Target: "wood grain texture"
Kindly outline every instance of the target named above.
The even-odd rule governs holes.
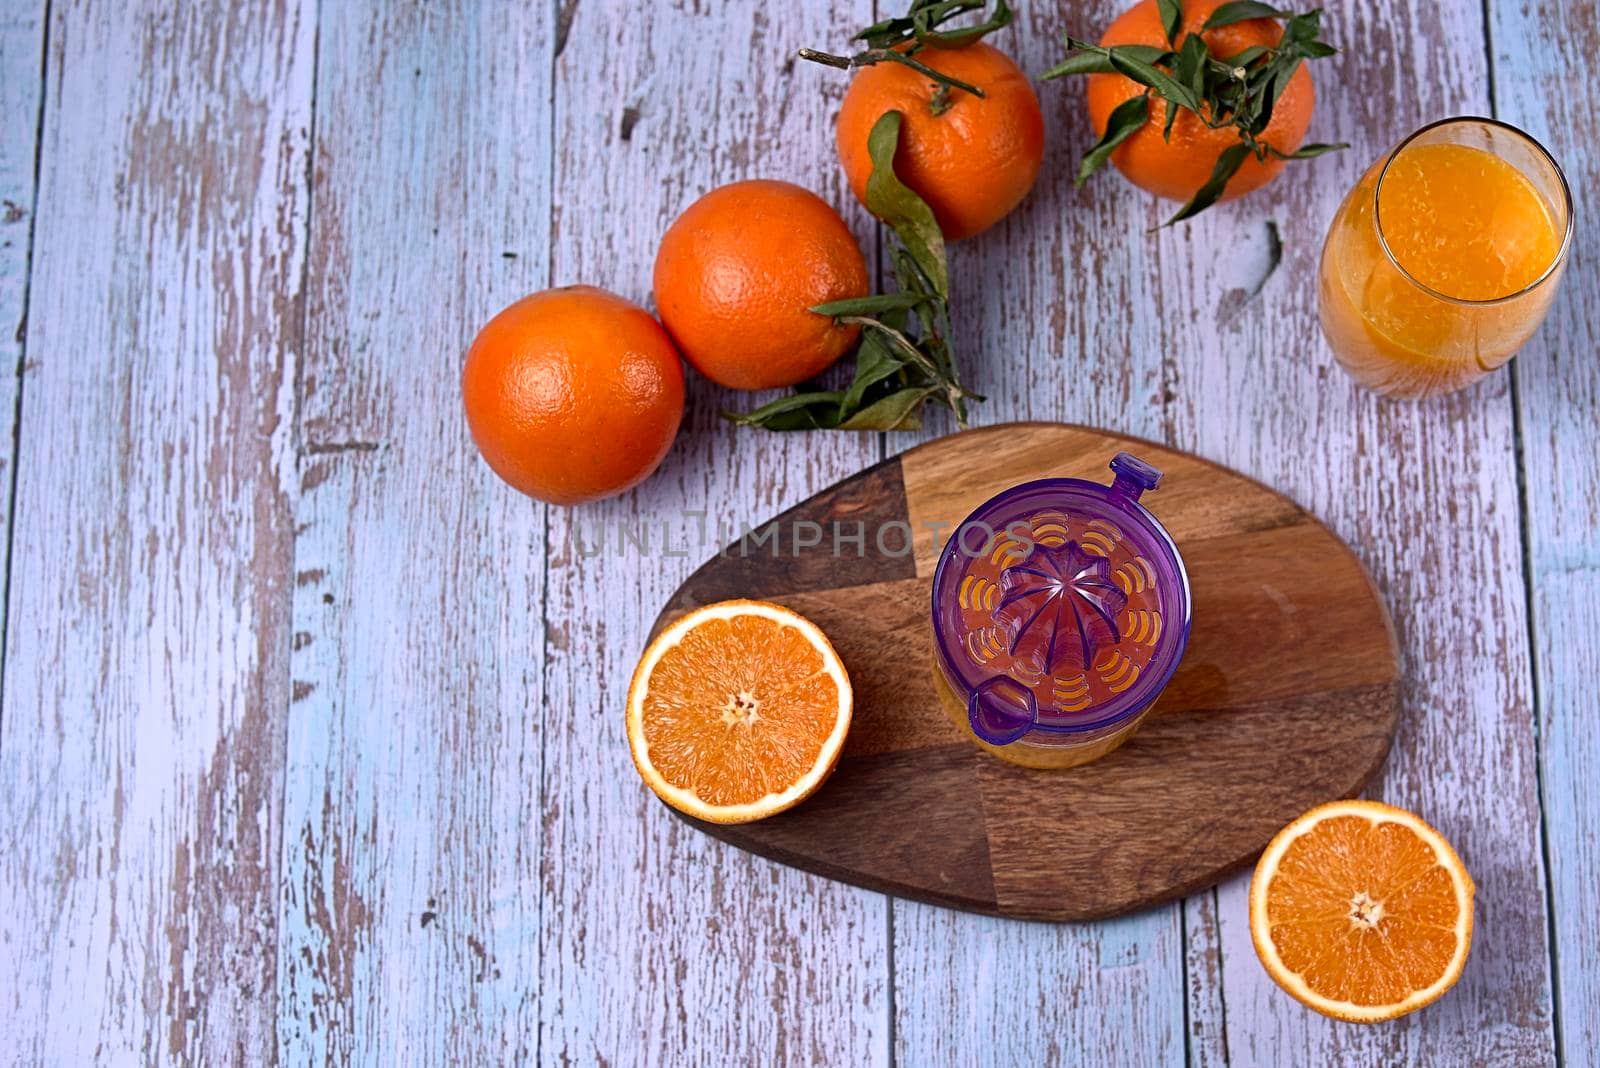
[[[314,177],[296,517],[291,714],[287,745],[278,1039],[285,1064],[534,1063],[538,1058],[541,782],[544,510],[495,479],[470,443],[460,406],[459,375],[464,351],[481,322],[548,279],[553,11],[549,5],[325,4],[320,27]]]
[[[1209,1068],[1230,1064],[1222,978],[1222,953],[1218,912],[1218,894],[1214,888],[1189,897],[1183,904],[1185,1013],[1187,1063],[1195,1068]]]
[[[777,512],[876,459],[876,440],[860,435],[777,435],[727,426],[717,410],[765,399],[719,391],[692,375],[685,429],[659,472],[633,493],[582,508],[551,511],[546,645],[547,675],[542,828],[544,852],[540,1053],[543,1063],[885,1063],[889,1053],[887,912],[882,896],[783,868],[706,838],[669,816],[639,780],[627,753],[623,712],[627,684],[654,614],[704,554],[739,533],[738,523]],[[844,83],[790,70],[797,47],[841,40],[871,20],[867,3],[790,5],[781,12],[756,0],[712,4],[576,5],[556,65],[554,284],[588,282],[645,301],[658,237],[683,208],[714,185],[755,176],[796,181],[841,207],[868,249],[871,232],[843,185],[831,149],[833,119]]]
[[[1041,85],[1050,143],[1040,186],[1008,222],[953,249],[959,351],[988,423],[1024,418],[1082,421],[1188,448],[1282,488],[1356,546],[1396,616],[1409,682],[1399,746],[1376,796],[1418,809],[1457,842],[1480,885],[1478,939],[1461,988],[1419,1015],[1381,1028],[1343,1028],[1300,1009],[1267,981],[1249,947],[1242,883],[1122,920],[1063,927],[976,916],[846,888],[707,841],[657,810],[625,758],[621,695],[650,618],[704,551],[884,455],[872,438],[733,432],[713,412],[753,400],[694,384],[686,433],[656,480],[610,504],[547,513],[502,488],[474,457],[454,406],[460,351],[479,321],[528,289],[584,280],[644,301],[656,239],[677,211],[714,183],[757,175],[798,180],[841,207],[869,250],[875,233],[840,182],[830,143],[844,75],[785,61],[799,44],[839,48],[886,3],[841,6],[540,0],[534,5],[52,3],[46,60],[43,0],[13,0],[0,15],[0,465],[23,391],[0,726],[0,1063],[31,1064],[500,1060],[561,1063],[1227,1064],[1516,1063],[1587,1063],[1600,1040],[1594,781],[1600,756],[1585,723],[1600,662],[1596,348],[1595,125],[1578,81],[1599,44],[1591,0],[1436,5],[1390,0],[1332,6],[1325,22],[1344,55],[1319,66],[1315,139],[1355,141],[1351,152],[1293,166],[1268,190],[1153,237],[1163,206],[1107,172],[1077,192],[1069,177],[1089,136],[1079,85]],[[1552,320],[1509,370],[1458,397],[1413,406],[1377,401],[1350,388],[1318,337],[1312,282],[1325,223],[1360,168],[1417,124],[1490,106],[1551,144],[1579,196],[1579,239]],[[1059,58],[1061,29],[1093,35],[1127,0],[1036,1],[995,41],[1036,72]],[[1284,240],[1284,264],[1268,277],[1269,220]],[[887,437],[895,452],[951,428],[934,418],[925,434]],[[1535,768],[1541,768],[1547,850],[1540,853]],[[315,207],[307,176],[316,106]]]
[[[1060,82],[1037,85],[1046,124],[1046,155],[1037,186],[1015,213],[991,231],[952,247],[952,269],[958,357],[973,387],[990,398],[971,410],[978,425],[1032,418],[1076,422],[1163,441],[1167,435],[1156,246],[1143,232],[1160,219],[1151,200],[1110,173],[1077,190],[1071,179],[1082,151],[1095,142],[1084,111],[1081,85]],[[1045,927],[957,915],[917,903],[896,902],[894,920],[898,1056],[903,1064],[976,1063],[998,1065],[1066,1063],[1112,1049],[1129,1064],[1171,1064],[1184,1056],[1183,951],[1180,913],[1176,904],[1105,924]],[[1014,26],[990,40],[1033,74],[1059,61],[1064,30],[1093,37],[1128,5],[1121,0],[1021,4]],[[890,435],[889,447],[898,451],[915,442],[907,435]],[[947,423],[930,427],[929,436],[952,429]]]
[[[946,717],[933,675],[928,614],[934,559],[920,560],[916,579],[893,577],[903,537],[882,552],[874,525],[862,568],[838,569],[838,586],[817,588],[811,580],[839,557],[832,537],[809,549],[793,548],[795,519],[775,522],[775,539],[786,546],[779,558],[747,541],[725,548],[691,577],[657,622],[657,631],[679,615],[676,605],[711,603],[741,578],[820,625],[845,662],[856,698],[851,733],[832,778],[807,804],[767,820],[735,826],[691,825],[763,856],[893,894],[1012,917],[1078,921],[1130,912],[1206,887],[1253,857],[1282,826],[1313,805],[1357,792],[1387,753],[1396,715],[1397,663],[1389,617],[1349,549],[1293,503],[1231,472],[1151,443],[1061,424],[1019,423],[983,428],[926,444],[819,494],[790,515],[867,514],[916,532],[918,550],[956,529],[973,509],[1006,487],[1044,477],[1108,477],[1107,458],[1127,449],[1164,472],[1161,488],[1144,498],[1179,544],[1193,587],[1194,625],[1183,660],[1141,730],[1114,754],[1063,773],[1016,767],[984,753]]]
[[[14,451],[18,397],[26,369],[24,341],[35,190],[40,108],[43,92],[45,11],[43,2],[19,2],[0,12],[0,494],[0,545],[9,545],[12,495],[16,472]],[[6,603],[4,577],[0,577],[0,634],[4,633]],[[4,663],[0,654],[0,716],[3,712]]]
[[[1420,812],[1456,844],[1478,884],[1478,911],[1473,953],[1459,986],[1437,1005],[1390,1026],[1355,1028],[1319,1017],[1282,994],[1261,969],[1249,940],[1245,878],[1219,888],[1215,928],[1202,919],[1195,932],[1200,956],[1221,951],[1226,1053],[1233,1065],[1547,1063],[1552,1056],[1552,1030],[1511,409],[1505,374],[1464,393],[1423,403],[1385,402],[1358,390],[1336,367],[1317,329],[1314,285],[1322,236],[1339,200],[1364,167],[1415,127],[1443,115],[1487,109],[1479,6],[1383,2],[1330,8],[1324,28],[1343,52],[1314,71],[1319,97],[1312,139],[1350,141],[1353,149],[1288,169],[1267,192],[1222,207],[1160,236],[1162,262],[1171,273],[1162,317],[1164,349],[1173,354],[1170,377],[1175,442],[1278,486],[1323,518],[1358,551],[1393,609],[1406,684],[1395,750],[1370,795]],[[1257,290],[1268,222],[1275,223],[1283,243],[1283,265]],[[1208,1008],[1200,1022],[1214,1031],[1224,1017]],[[1401,90],[1370,92],[1374,77]]]
[[[1531,584],[1535,680],[1538,705],[1546,858],[1549,868],[1558,1033],[1566,1064],[1579,1065],[1600,1052],[1600,961],[1592,950],[1600,944],[1600,817],[1593,786],[1600,778],[1600,744],[1592,725],[1600,667],[1600,360],[1600,249],[1595,222],[1600,203],[1600,122],[1592,110],[1566,104],[1582,89],[1584,72],[1600,49],[1600,21],[1592,4],[1546,0],[1535,4],[1489,4],[1495,114],[1540,139],[1564,168],[1573,195],[1576,231],[1560,293],[1545,325],[1510,366],[1519,415],[1527,552]]]
[[[26,341],[28,361],[12,565],[0,791],[0,963],[6,1056],[31,1064],[149,1063],[212,1064],[273,1055],[280,796],[289,637],[291,357],[303,256],[313,25],[298,3],[245,13],[220,4],[56,5],[51,21],[36,240]]]

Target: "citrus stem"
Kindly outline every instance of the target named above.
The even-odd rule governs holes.
[[[905,53],[891,49],[870,49],[849,57],[842,56],[802,47],[797,51],[800,58],[845,70],[869,66],[885,61],[899,63],[914,69],[944,86],[964,91],[980,98],[986,97],[980,88],[941,73]]]
[[[853,65],[850,58],[807,48],[800,48],[797,53],[800,58],[826,65],[839,69],[847,70],[851,69]]]

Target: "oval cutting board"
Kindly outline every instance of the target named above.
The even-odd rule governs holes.
[[[698,569],[676,593],[655,628],[695,606],[739,596],[778,601],[810,617],[826,631],[846,663],[856,692],[853,725],[836,771],[819,792],[796,809],[761,822],[728,827],[689,821],[707,833],[776,861],[891,894],[990,914],[1059,921],[1111,916],[1190,894],[1251,861],[1279,828],[1318,802],[1354,795],[1378,769],[1389,748],[1397,717],[1397,656],[1389,617],[1366,573],[1346,545],[1294,502],[1233,471],[1156,444],[1078,426],[1029,423],[975,429],[928,443],[856,475],[778,517],[771,537],[766,524]],[[1143,500],[1179,544],[1194,586],[1194,622],[1186,656],[1143,728],[1122,748],[1091,765],[1060,771],[1027,770],[988,756],[964,738],[938,706],[931,671],[929,587],[941,540],[979,503],[1010,485],[1047,476],[1109,481],[1108,460],[1124,448],[1163,470],[1164,482]]]

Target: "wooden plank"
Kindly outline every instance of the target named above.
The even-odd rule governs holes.
[[[1047,126],[1046,155],[1037,187],[1012,216],[987,233],[952,247],[952,282],[959,358],[972,386],[990,398],[971,410],[977,424],[1023,419],[1063,420],[1165,440],[1163,365],[1156,319],[1158,269],[1155,245],[1143,233],[1157,218],[1147,198],[1108,173],[1080,191],[1071,182],[1081,152],[1095,141],[1082,106],[1082,85],[1049,83],[1037,86]],[[894,903],[896,1051],[903,1064],[972,1063],[1003,1065],[1068,1062],[1112,1049],[1127,1063],[1169,1064],[1183,1052],[1183,960],[1179,906],[1171,905],[1115,921],[1079,926],[1044,926],[960,915],[919,903]],[[1093,0],[1069,5],[1023,4],[1013,27],[989,40],[1033,73],[1059,60],[1063,30],[1094,36],[1128,5],[1122,0]],[[915,443],[908,435],[889,435],[891,450]],[[945,433],[951,425],[935,422],[929,433]]]
[[[1338,370],[1317,331],[1315,281],[1323,230],[1344,193],[1367,165],[1412,129],[1437,116],[1487,107],[1481,12],[1475,5],[1420,5],[1391,1],[1329,9],[1327,34],[1344,52],[1315,69],[1320,98],[1311,138],[1353,142],[1352,150],[1290,168],[1270,189],[1161,234],[1162,264],[1170,265],[1162,314],[1177,444],[1261,478],[1304,504],[1357,548],[1393,610],[1406,682],[1395,750],[1371,795],[1421,812],[1456,844],[1479,885],[1477,923],[1471,960],[1456,991],[1401,1026],[1355,1028],[1316,1016],[1278,990],[1256,960],[1248,931],[1245,877],[1222,886],[1214,924],[1195,924],[1191,960],[1221,951],[1227,1054],[1232,1064],[1413,1063],[1546,1063],[1553,1054],[1548,974],[1509,380],[1503,373],[1464,393],[1422,403],[1385,402],[1360,391]],[[1281,235],[1284,261],[1257,294],[1271,221]],[[1210,1001],[1196,1016],[1203,1035],[1223,1024],[1222,1010]]]
[[[1496,115],[1525,129],[1545,145],[1563,166],[1574,197],[1577,232],[1560,294],[1543,329],[1511,364],[1520,424],[1528,563],[1531,575],[1534,664],[1540,728],[1543,812],[1550,883],[1558,1035],[1566,1064],[1580,1064],[1600,1050],[1600,963],[1591,949],[1600,943],[1600,815],[1593,800],[1593,784],[1600,779],[1600,745],[1587,722],[1595,708],[1593,680],[1600,676],[1600,477],[1596,467],[1600,401],[1600,265],[1592,234],[1600,199],[1600,122],[1591,109],[1563,106],[1580,87],[1583,62],[1600,51],[1600,22],[1588,0],[1546,0],[1528,5],[1489,5]]]
[[[685,430],[659,472],[635,491],[615,500],[551,513],[548,603],[544,839],[540,1060],[544,1063],[884,1063],[888,1058],[888,950],[883,897],[773,864],[712,840],[674,819],[641,784],[626,752],[622,702],[651,619],[702,556],[750,523],[809,495],[877,458],[874,438],[855,435],[779,435],[725,426],[716,411],[759,399],[721,391],[692,375]],[[757,0],[709,5],[577,5],[557,63],[554,283],[593,283],[638,300],[646,300],[657,240],[678,212],[710,187],[739,178],[770,177],[795,181],[840,206],[868,249],[872,232],[845,188],[833,158],[831,130],[843,84],[788,60],[799,46],[841,41],[871,18],[868,3],[789,5],[781,15]],[[617,538],[628,531],[649,541],[647,554]]]
[[[0,494],[0,545],[9,545],[12,496],[15,480],[14,449],[18,399],[26,369],[24,340],[32,230],[36,197],[35,176],[44,68],[44,3],[18,2],[0,16]],[[0,577],[0,636],[4,633],[8,574]],[[3,701],[3,666],[0,662],[0,697]]]
[[[1222,954],[1218,916],[1218,890],[1213,888],[1192,896],[1183,903],[1183,939],[1185,951],[1186,1034],[1187,1063],[1194,1068],[1229,1065],[1226,1020],[1222,982]]]
[[[504,486],[476,455],[460,412],[459,370],[476,327],[501,307],[548,282],[551,80],[555,17],[551,6],[457,3],[422,6],[348,2],[323,6],[319,40],[314,192],[300,433],[300,497],[296,511],[292,713],[287,749],[278,1039],[285,1063],[538,1062],[540,866],[544,509]]]
[[[287,489],[293,339],[298,332],[314,26],[308,10],[289,2],[246,14],[219,4],[56,5],[52,18],[27,346],[28,361],[13,556],[9,628],[1,768],[0,967],[7,977],[0,1031],[23,1063],[225,1063],[273,1050],[282,741],[288,694],[290,515]]]

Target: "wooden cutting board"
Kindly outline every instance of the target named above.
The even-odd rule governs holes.
[[[1398,668],[1391,622],[1368,576],[1346,545],[1295,503],[1242,475],[1164,446],[1082,427],[1031,422],[966,431],[920,446],[820,493],[714,557],[684,582],[656,623],[656,630],[689,608],[738,596],[772,600],[793,607],[824,628],[846,663],[855,691],[854,721],[837,770],[818,793],[792,811],[751,825],[719,826],[688,820],[707,833],[773,860],[891,894],[991,914],[1059,921],[1107,917],[1190,894],[1251,861],[1278,829],[1312,805],[1357,793],[1384,761],[1396,725]],[[1162,469],[1165,481],[1142,499],[1176,539],[1192,580],[1195,622],[1183,662],[1139,733],[1111,756],[1062,772],[1024,769],[990,757],[965,739],[935,701],[929,616],[930,583],[941,539],[985,499],[1016,483],[1048,476],[1109,481],[1108,461],[1124,448]]]

